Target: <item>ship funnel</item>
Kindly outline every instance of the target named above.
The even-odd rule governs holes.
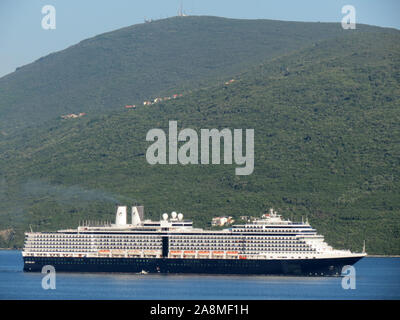
[[[139,212],[139,208],[135,206],[133,206],[132,209],[132,215],[131,213],[132,221],[132,225],[140,225],[141,221],[140,213]]]
[[[116,216],[116,225],[126,225],[127,223],[127,207],[125,206],[118,206]]]

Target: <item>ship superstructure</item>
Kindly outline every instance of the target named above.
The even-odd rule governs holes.
[[[285,220],[272,209],[260,218],[222,230],[206,230],[193,227],[192,221],[183,219],[183,215],[172,212],[170,216],[164,213],[160,221],[145,220],[143,207],[132,207],[131,223],[127,224],[127,207],[118,206],[116,216],[116,223],[99,225],[85,224],[75,229],[60,230],[56,232],[26,232],[25,246],[23,252],[25,271],[40,271],[43,265],[50,264],[60,271],[147,272],[180,273],[182,272],[197,273],[280,274],[339,275],[343,265],[352,265],[367,254],[363,253],[353,253],[347,250],[336,250],[329,246],[308,222],[295,222]]]

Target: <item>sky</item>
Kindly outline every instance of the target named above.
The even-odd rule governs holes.
[[[287,20],[287,21],[334,22],[340,23],[343,17],[342,6],[351,5],[356,9],[356,23],[360,23],[400,29],[400,0],[245,0],[106,0],[0,0],[0,77],[12,72],[18,67],[32,62],[43,56],[53,52],[62,50],[83,40],[99,34],[135,24],[143,23],[145,18],[158,19],[176,16],[181,3],[186,14],[193,15],[206,15],[233,18]],[[47,14],[42,14],[42,7],[46,5],[53,5],[56,11],[56,29],[42,29],[42,19]]]

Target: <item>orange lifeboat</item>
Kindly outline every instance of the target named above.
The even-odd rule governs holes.
[[[209,255],[210,253],[210,251],[198,251],[198,254],[201,255]]]
[[[224,251],[213,251],[213,255],[224,255]]]

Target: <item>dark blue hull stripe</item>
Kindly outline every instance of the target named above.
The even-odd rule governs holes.
[[[122,272],[137,273],[143,271],[151,273],[188,273],[223,274],[253,274],[276,275],[306,275],[319,276],[340,275],[343,266],[355,264],[362,257],[321,259],[316,259],[270,260],[223,259],[182,259],[160,258],[83,258],[61,257],[24,257],[24,271],[31,272],[40,272],[45,265],[52,265],[56,270],[56,272]]]

